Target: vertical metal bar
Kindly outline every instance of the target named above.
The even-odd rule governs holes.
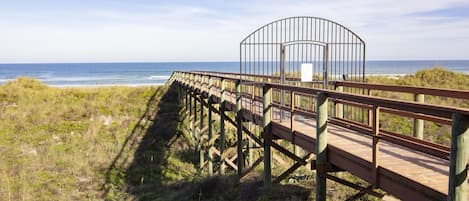
[[[281,84],[285,84],[286,75],[285,74],[285,46],[281,46],[281,64],[280,69],[281,67],[280,74],[280,82]],[[285,90],[282,89],[281,92],[280,96],[280,100],[281,106],[283,106],[285,105],[284,101],[285,97]],[[284,110],[280,109],[280,122],[282,122],[284,116],[283,111]]]
[[[378,168],[380,163],[379,160],[379,133],[380,125],[379,127],[380,108],[377,106],[373,106],[373,130],[372,143],[373,147],[372,152],[372,163],[373,161],[372,174],[373,182],[372,184],[374,188],[379,188],[379,175]]]
[[[240,80],[236,80],[235,84],[236,90],[236,111],[237,141],[237,160],[238,176],[241,177],[243,170],[243,166],[244,160],[242,148],[242,98],[242,94],[241,89]]]
[[[317,106],[316,139],[317,143],[316,148],[316,168],[317,166],[316,175],[316,201],[326,201],[326,166],[328,161],[327,150],[327,130],[328,108],[328,102],[327,97],[325,93],[318,93],[316,98]]]
[[[364,42],[363,43],[363,60],[362,58],[363,62],[362,60],[363,64],[363,70],[362,74],[363,72],[362,82],[365,82],[365,78],[366,64],[366,59],[365,61],[366,57],[366,46]]]
[[[324,89],[328,89],[328,50],[329,52],[328,47],[330,46],[326,45],[324,48],[323,59],[323,77],[324,85]]]
[[[269,188],[271,185],[271,147],[270,149],[272,137],[271,130],[271,121],[272,107],[271,102],[272,104],[272,89],[270,85],[266,84],[263,87],[263,127],[264,149],[264,186]]]
[[[469,146],[468,142],[469,136],[469,116],[456,113],[455,112],[452,116],[451,144],[450,171],[449,180],[448,201],[467,201],[467,190],[468,168],[467,164],[469,151],[468,150]]]
[[[414,137],[419,139],[423,139],[424,125],[424,120],[420,119],[414,119],[413,134]],[[419,103],[424,103],[424,94],[415,94],[414,96],[414,100]]]

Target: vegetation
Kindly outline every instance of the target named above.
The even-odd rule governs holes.
[[[102,186],[105,182],[105,173],[129,135],[137,128],[137,123],[144,113],[149,100],[158,102],[166,88],[160,87],[142,87],[138,88],[122,87],[115,87],[80,89],[61,89],[50,87],[32,79],[26,78],[21,78],[0,87],[0,200],[81,200],[86,199],[93,200],[102,198]],[[129,149],[122,152],[131,162],[135,150]]]
[[[435,68],[424,69],[419,71],[412,75],[408,75],[397,77],[375,76],[370,76],[366,79],[368,83],[373,83],[397,85],[410,86],[415,86],[439,88],[465,90],[469,90],[469,75],[449,71],[441,67],[433,67]],[[381,121],[382,128],[402,134],[408,135],[412,135],[413,129],[413,119],[389,114],[383,114]],[[424,139],[430,141],[446,145],[449,145],[450,141],[450,133],[451,129],[449,125],[444,125],[432,122],[425,121],[424,135]],[[425,95],[425,103],[450,106],[455,107],[469,108],[469,99],[460,99]],[[413,94],[405,93],[387,92],[379,91],[377,92],[372,92],[372,95],[395,99],[413,101],[414,97]]]
[[[62,89],[50,87],[30,78],[19,78],[0,87],[0,180],[0,200],[175,200],[306,200],[314,198],[314,174],[306,167],[302,167],[286,180],[269,190],[263,189],[261,166],[238,183],[233,170],[225,176],[208,177],[197,169],[198,157],[194,149],[192,138],[188,136],[187,129],[184,125],[187,116],[177,102],[177,93],[173,87],[139,87],[67,88]],[[448,71],[441,68],[434,68],[398,78],[380,77],[369,77],[367,81],[371,83],[379,83],[447,88],[469,89],[469,76]],[[433,141],[446,143],[449,135],[447,127],[433,123],[425,122],[425,138]],[[383,123],[388,129],[407,134],[411,134],[413,120],[389,115]],[[348,196],[353,195],[356,191],[329,181],[328,197],[332,200],[343,200]],[[469,107],[469,103],[464,100],[457,100],[430,96],[425,98],[426,102],[465,107]],[[286,158],[274,159],[273,170],[276,175],[287,167],[281,163],[292,163]],[[413,96],[384,92],[376,92],[372,95],[411,100]],[[338,173],[349,180],[366,185],[363,181],[349,174]],[[234,129],[230,128],[227,143],[231,145],[235,141]],[[365,197],[361,200],[371,200],[371,197]]]

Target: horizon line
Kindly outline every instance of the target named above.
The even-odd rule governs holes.
[[[196,60],[194,61],[95,61],[65,62],[16,62],[4,63],[0,63],[0,65],[4,65],[25,64],[102,64],[117,63],[115,64],[122,63],[122,64],[129,63],[219,63],[223,62],[230,63],[239,62],[239,59],[238,61],[228,60],[219,60],[221,61],[213,60]],[[366,60],[366,62],[371,61],[469,61],[469,57],[464,59],[372,59]]]

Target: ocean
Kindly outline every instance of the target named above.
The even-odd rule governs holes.
[[[35,78],[51,86],[65,87],[113,86],[112,85],[136,86],[149,85],[161,85],[165,83],[173,71],[190,71],[194,70],[209,71],[239,72],[239,62],[157,62],[153,63],[57,63],[49,64],[45,63],[31,64],[0,64],[0,85],[22,76]],[[437,66],[441,66],[453,71],[465,73],[469,74],[469,60],[413,60],[377,61],[366,61],[366,75],[400,75],[411,74],[421,69]]]

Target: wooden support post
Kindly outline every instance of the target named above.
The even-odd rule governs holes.
[[[212,148],[213,144],[211,143],[213,135],[213,127],[212,112],[213,114],[212,107],[212,98],[211,100],[212,92],[212,86],[213,84],[212,77],[209,76],[208,87],[208,142],[209,142],[207,150],[208,150],[208,172],[209,176],[212,176],[213,174],[213,157]]]
[[[190,135],[193,139],[195,137],[193,121],[194,121],[193,118],[193,102],[192,100],[194,99],[192,97],[193,95],[190,87],[188,90],[189,108],[188,106],[189,112],[189,125]]]
[[[423,139],[424,124],[424,120],[420,119],[414,119],[414,126],[413,135],[414,137],[419,139]],[[424,103],[424,94],[415,94],[414,99],[416,102],[420,103]]]
[[[272,138],[271,127],[272,101],[272,89],[270,85],[266,84],[263,87],[263,127],[264,149],[264,186],[268,188],[272,187],[271,186],[271,176],[272,178],[271,171],[271,142]]]
[[[251,133],[252,131],[253,126],[252,122],[254,122],[254,118],[255,104],[253,104],[255,101],[255,95],[256,97],[255,90],[255,85],[251,85],[250,90],[251,98],[250,111],[252,111],[252,115],[251,116],[252,120],[253,121],[248,123],[248,129]],[[251,138],[248,138],[247,151],[248,164],[251,166],[253,163],[254,162],[253,157],[253,151],[252,146],[253,148],[253,142]],[[254,81],[256,81],[255,78]]]
[[[336,112],[335,114],[337,118],[344,118],[344,109],[343,104],[339,103],[335,103],[336,105]],[[336,91],[341,92],[343,92],[343,86],[336,86]]]
[[[187,91],[187,87],[185,84],[186,89],[185,87],[185,99],[186,105],[185,110],[187,110],[185,111],[190,110],[189,104],[190,96],[188,89]]]
[[[251,165],[252,165],[254,161],[253,156],[253,148],[252,150],[253,144],[254,144],[252,139],[250,138],[248,138],[247,151],[248,164]],[[252,122],[248,122],[248,129],[251,133],[253,128],[254,127]]]
[[[316,165],[317,169],[316,172],[316,201],[326,201],[326,174],[327,176],[326,168],[328,160],[327,151],[327,130],[328,108],[328,102],[327,97],[325,93],[318,93],[316,99],[317,110],[317,114],[316,121],[317,119],[316,138],[317,142],[316,149]]]
[[[202,172],[204,166],[205,160],[205,151],[203,147],[203,138],[204,140],[203,134],[204,136],[202,129],[203,131],[204,125],[204,106],[203,101],[204,101],[202,96],[200,93],[199,97],[200,103],[200,121],[198,137],[199,147],[199,167]],[[199,87],[201,88],[202,86],[200,83]]]
[[[244,161],[243,153],[242,148],[242,96],[241,85],[240,80],[236,80],[235,84],[236,92],[236,116],[237,136],[237,156],[238,176],[240,177],[242,176]]]
[[[221,78],[221,90],[219,107],[220,115],[220,139],[219,143],[220,157],[220,162],[219,169],[220,167],[219,173],[224,175],[225,171],[225,153],[224,155],[225,147],[225,111],[224,107],[225,97],[224,93],[225,91],[226,83],[225,79]]]
[[[177,84],[176,87],[177,85],[177,102],[178,106],[182,106],[183,104],[183,94],[181,85]]]
[[[448,196],[447,201],[467,201],[467,192],[468,166],[467,168],[469,149],[469,116],[455,113],[452,116],[451,144],[450,166],[449,185]]]
[[[197,125],[195,125],[197,121],[197,101],[196,96],[197,96],[195,91],[193,91],[193,123],[193,130],[195,142],[195,147],[197,152],[199,149],[199,141],[198,143],[199,138],[197,128],[196,130]]]
[[[290,96],[290,107],[291,105],[290,112],[290,129],[292,137],[293,151],[297,156],[298,152],[297,154],[297,148],[295,142],[296,142],[295,135],[295,126],[294,121],[295,123],[295,114],[294,116],[295,110],[295,92],[293,91],[291,91]]]
[[[372,160],[373,166],[372,168],[373,188],[379,188],[379,174],[378,170],[379,166],[379,133],[380,125],[379,127],[380,115],[380,108],[377,106],[373,106],[373,122],[372,129],[373,127],[372,143],[373,147],[372,148]]]

